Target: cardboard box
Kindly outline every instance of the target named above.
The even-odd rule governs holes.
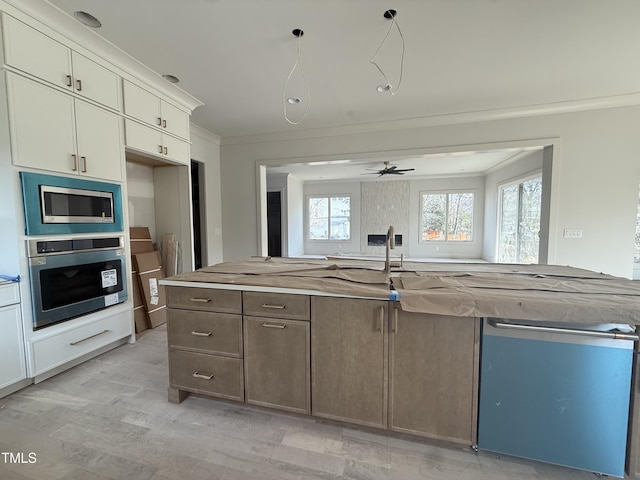
[[[140,253],[150,252],[154,250],[153,244],[148,227],[130,227],[130,252],[132,255]]]
[[[134,308],[133,307],[134,320],[136,333],[140,333],[148,329],[146,309],[142,298],[137,271],[132,271],[132,292]]]
[[[138,273],[138,278],[144,304],[147,315],[149,328],[154,328],[162,324],[166,323],[166,300],[164,286],[160,285],[159,280],[165,277],[164,271],[161,265],[160,257],[157,251],[139,253],[134,255],[135,267]]]

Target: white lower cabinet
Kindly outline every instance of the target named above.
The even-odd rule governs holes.
[[[33,376],[36,377],[85,355],[97,350],[132,334],[131,310],[127,310],[121,312],[78,327],[58,332],[50,336],[32,341],[31,346],[34,367]]]
[[[19,301],[18,284],[2,284],[0,289],[0,397],[3,389],[7,388],[27,378],[26,365],[22,332],[22,321]]]

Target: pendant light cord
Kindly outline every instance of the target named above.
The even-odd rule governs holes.
[[[396,95],[402,81],[405,50],[405,44],[404,37],[395,19],[395,16],[391,16],[391,23],[387,32],[372,58],[370,59],[370,63],[374,65],[385,79],[386,85],[392,85],[388,78],[380,66],[375,61],[391,32],[391,31],[395,25],[402,42],[402,45],[400,67],[400,73],[397,85],[396,85],[395,89],[389,88],[390,95]]]
[[[302,33],[298,35],[297,54],[296,60],[285,82],[283,89],[283,101],[284,117],[287,122],[292,125],[297,125],[301,123],[305,117],[309,108],[310,98],[310,94],[309,85],[302,66],[301,57],[301,43]],[[303,113],[300,119],[296,121],[293,121],[289,119],[287,111],[287,102],[286,92],[287,86],[296,68],[299,68],[301,74],[305,85],[307,96],[305,108]]]

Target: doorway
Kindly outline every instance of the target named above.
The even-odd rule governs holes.
[[[271,257],[282,257],[282,191],[267,191],[267,222],[268,244],[268,255]]]
[[[204,212],[204,203],[202,200],[204,197],[204,183],[202,180],[204,173],[204,165],[200,162],[191,160],[191,180],[192,194],[191,198],[192,206],[194,266],[196,270],[203,267],[203,255],[202,250],[203,242],[202,237],[203,227],[202,216]]]

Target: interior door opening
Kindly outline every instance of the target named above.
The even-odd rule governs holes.
[[[267,220],[268,242],[268,255],[272,257],[282,257],[282,196],[281,191],[271,191],[267,193]]]
[[[200,162],[192,160],[191,165],[192,206],[193,218],[193,239],[194,261],[194,268],[198,269],[203,267],[203,261],[204,257],[202,248],[205,243],[202,237],[204,231],[203,227],[204,201],[203,203],[204,193],[204,187],[205,183],[202,180],[204,173],[204,165]]]

